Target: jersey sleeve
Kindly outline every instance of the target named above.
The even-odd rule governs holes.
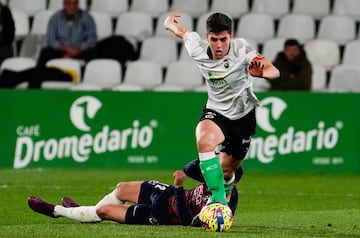
[[[245,62],[248,64],[255,59],[260,55],[246,40],[242,38],[239,38],[234,40],[235,54],[236,55],[240,56],[245,57]]]
[[[175,189],[177,198],[177,203],[179,215],[181,220],[181,224],[185,226],[190,225],[193,217],[193,216],[188,205],[187,205],[184,188],[182,187],[180,187]]]
[[[204,52],[203,41],[200,36],[197,32],[191,32],[187,34],[185,40],[185,45],[184,45],[187,51],[191,58],[197,58],[201,57]]]
[[[204,182],[205,182],[202,174],[200,168],[199,164],[199,160],[198,158],[191,161],[184,166],[183,170],[187,176],[193,179],[203,183]]]

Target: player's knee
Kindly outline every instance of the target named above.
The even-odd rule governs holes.
[[[200,152],[213,151],[215,151],[216,147],[216,142],[204,137],[201,137],[197,139],[197,147]]]
[[[119,182],[116,187],[116,197],[120,199],[121,195],[126,189],[128,183],[126,182]]]
[[[101,218],[103,219],[107,219],[108,216],[111,210],[111,207],[107,205],[103,205],[103,206],[98,207],[96,210],[97,215]]]

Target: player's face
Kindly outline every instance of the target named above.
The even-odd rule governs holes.
[[[228,52],[229,51],[230,43],[232,38],[232,34],[231,36],[228,31],[222,31],[221,33],[217,34],[211,32],[207,33],[207,39],[209,43],[213,59],[220,59],[224,57]]]
[[[75,16],[78,10],[78,0],[64,0],[63,4],[64,8],[64,12],[65,11],[67,15],[71,16]]]

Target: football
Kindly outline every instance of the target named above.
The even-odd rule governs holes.
[[[231,210],[228,206],[218,202],[214,202],[214,203],[207,204],[207,205],[203,207],[199,214],[199,218],[201,223],[201,226],[207,231],[217,232],[221,232],[228,231],[230,228],[232,224],[233,220],[233,215]]]

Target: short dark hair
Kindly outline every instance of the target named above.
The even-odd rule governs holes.
[[[295,39],[294,39],[290,38],[292,39],[287,39],[284,44],[284,47],[292,46],[296,46],[301,47],[301,44]]]
[[[211,32],[217,34],[221,33],[223,31],[228,31],[230,35],[231,33],[232,35],[232,21],[227,15],[220,13],[214,13],[209,16],[206,23],[206,28],[208,33]]]

